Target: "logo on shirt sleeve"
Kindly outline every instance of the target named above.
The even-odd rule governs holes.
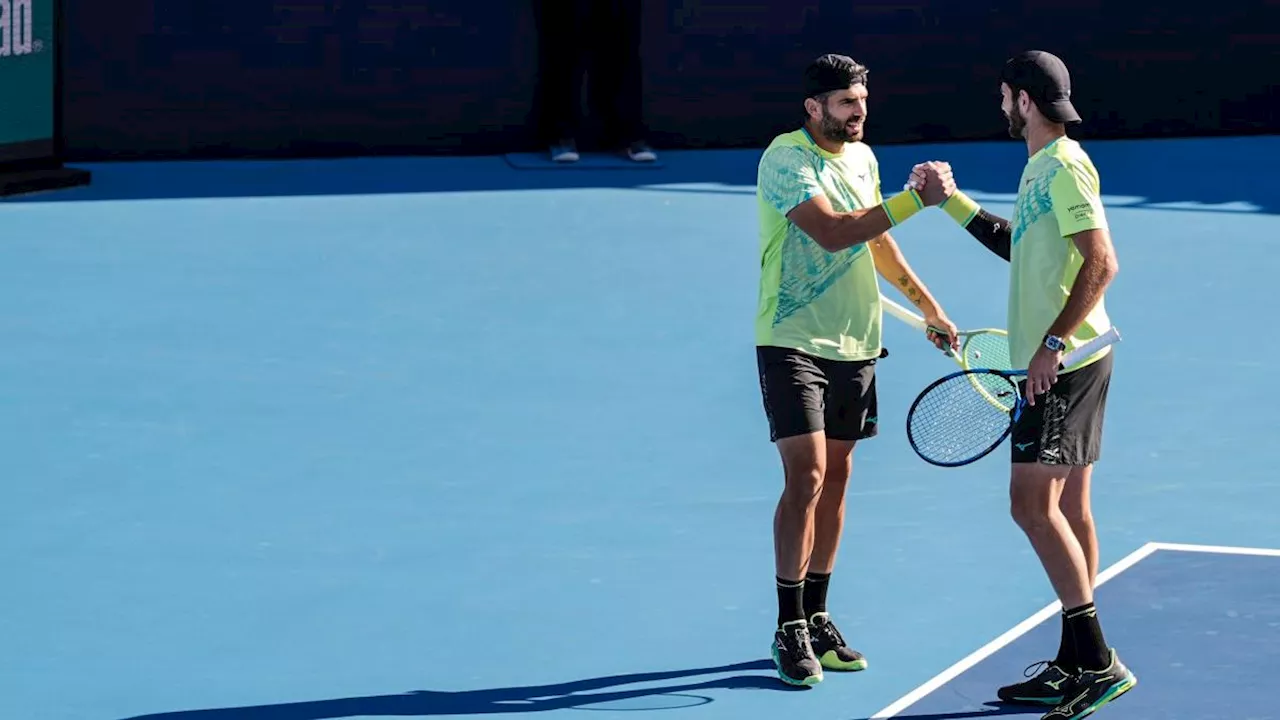
[[[1077,222],[1085,222],[1093,219],[1096,213],[1092,204],[1088,203],[1080,203],[1068,207],[1068,211],[1072,219]]]

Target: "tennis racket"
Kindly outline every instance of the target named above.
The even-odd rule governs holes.
[[[1027,374],[1026,369],[1002,370],[980,367],[957,372],[934,381],[919,394],[910,408],[907,419],[907,436],[912,449],[929,464],[945,467],[957,467],[972,463],[987,455],[1002,443],[1023,411],[1026,401],[1019,391],[1016,379]],[[1059,369],[1068,367],[1110,345],[1120,341],[1119,331],[1115,327],[1063,356]],[[982,392],[974,393],[974,386],[980,387]]]
[[[958,354],[946,348],[945,353],[950,357],[964,370],[983,368],[999,370],[1012,370],[1006,330],[996,328],[982,328],[962,331],[958,333],[961,346]],[[886,312],[910,326],[922,331],[933,330],[940,335],[946,335],[940,329],[927,327],[924,317],[881,294],[881,302]]]

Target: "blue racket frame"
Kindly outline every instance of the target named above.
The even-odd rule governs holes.
[[[1026,406],[1026,400],[1014,378],[1027,376],[1027,369],[1008,370],[985,368],[976,368],[952,373],[938,379],[931,383],[919,393],[912,403],[906,417],[906,430],[908,441],[915,453],[929,464],[940,467],[958,467],[971,464],[990,454],[1008,438]],[[941,461],[926,456],[920,448],[911,429],[916,410],[924,398],[936,387],[958,377],[979,375],[983,374],[999,376],[1008,381],[1017,399],[1008,412],[1009,421],[1001,435],[985,449],[966,459],[955,461]],[[1106,332],[1064,355],[1059,366],[1060,371],[1121,340],[1118,328],[1113,327]],[[976,394],[981,383],[972,382]]]

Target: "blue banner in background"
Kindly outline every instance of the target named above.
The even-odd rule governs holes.
[[[0,0],[0,103],[0,161],[21,160],[46,157],[53,153],[56,49],[54,0]]]

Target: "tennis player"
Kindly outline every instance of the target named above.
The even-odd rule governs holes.
[[[1011,136],[1025,140],[1029,157],[1021,177],[1012,222],[992,215],[955,187],[945,163],[916,167],[911,178],[927,202],[938,202],[946,213],[995,254],[1011,263],[1007,326],[1012,366],[1029,369],[1022,388],[1029,405],[1012,429],[1011,513],[1027,536],[1063,606],[1061,642],[1056,658],[1030,667],[1043,669],[1029,680],[998,689],[998,696],[1007,702],[1052,705],[1043,720],[1076,720],[1092,713],[1135,685],[1137,679],[1106,643],[1093,596],[1098,560],[1098,544],[1090,507],[1090,487],[1093,465],[1100,455],[1105,405],[1113,367],[1109,347],[1058,372],[1061,356],[1111,328],[1103,294],[1119,269],[1100,195],[1098,173],[1080,144],[1066,136],[1065,125],[1081,122],[1071,101],[1069,72],[1059,57],[1035,50],[1008,59],[1001,74],[1002,109],[1007,117]]]
[[[907,263],[888,231],[926,206],[914,189],[882,199],[877,159],[862,139],[867,112],[867,69],[846,56],[827,54],[812,62],[806,70],[803,127],[776,137],[763,153],[758,169],[761,279],[756,327],[757,359],[764,409],[784,470],[784,488],[775,512],[774,529],[778,616],[772,653],[781,679],[793,685],[813,685],[823,680],[823,668],[851,671],[866,668],[865,657],[847,645],[827,611],[827,593],[843,525],[854,444],[877,433],[875,365],[881,354],[881,307],[877,273],[897,288],[939,332],[926,333],[935,346],[957,348],[956,329]]]

